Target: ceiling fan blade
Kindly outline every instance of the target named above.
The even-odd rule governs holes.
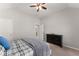
[[[43,10],[44,8],[46,11],[47,8],[43,6],[41,6]]]
[[[43,5],[47,3],[41,3]]]
[[[29,7],[36,7],[36,5],[32,5]]]

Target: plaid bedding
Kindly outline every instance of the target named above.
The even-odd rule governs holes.
[[[33,49],[31,48],[32,47],[27,45],[29,44],[20,39],[18,39],[13,41],[12,40],[11,47],[9,50],[5,51],[5,56],[33,56]]]

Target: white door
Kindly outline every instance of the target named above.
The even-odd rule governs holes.
[[[38,36],[39,34],[39,39],[44,40],[44,24],[41,24],[39,27],[39,33]]]

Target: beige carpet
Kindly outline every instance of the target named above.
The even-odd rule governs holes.
[[[77,50],[71,49],[66,47],[60,48],[60,47],[53,44],[49,44],[49,46],[52,51],[51,57],[52,56],[79,56],[79,51]]]

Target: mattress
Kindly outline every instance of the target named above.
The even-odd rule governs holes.
[[[8,56],[33,56],[33,52],[34,54],[32,47],[27,44],[29,43],[25,43],[23,40],[17,39],[18,40],[13,40],[11,43],[11,48],[9,50],[5,50],[5,54],[3,55]]]

